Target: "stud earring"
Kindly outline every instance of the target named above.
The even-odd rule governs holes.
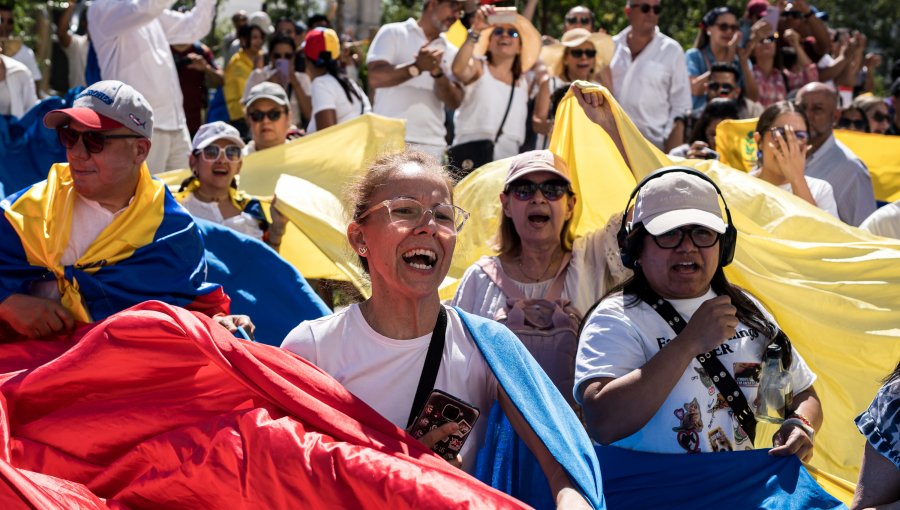
[[[360,247],[359,250],[358,249],[360,255],[364,255],[367,253],[368,249],[367,247],[363,246],[364,247]]]

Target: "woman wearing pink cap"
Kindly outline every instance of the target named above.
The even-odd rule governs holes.
[[[307,133],[312,133],[352,119],[371,111],[371,105],[368,98],[358,85],[347,77],[340,68],[340,43],[336,33],[330,28],[317,28],[307,33],[303,52],[306,60],[306,70],[312,80],[312,117],[307,129]]]

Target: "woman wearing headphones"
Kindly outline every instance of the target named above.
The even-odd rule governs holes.
[[[596,441],[629,449],[661,453],[687,453],[754,449],[756,418],[781,424],[769,454],[783,456],[794,454],[806,462],[812,455],[813,437],[822,422],[822,410],[812,385],[816,378],[771,317],[752,296],[728,282],[722,269],[733,257],[736,235],[726,204],[724,220],[720,209],[718,188],[707,176],[686,167],[669,167],[648,176],[633,192],[634,213],[619,233],[623,264],[634,269],[634,276],[608,294],[587,317],[580,336],[575,375],[575,398],[582,404],[589,432]],[[599,94],[584,95],[576,89],[575,94],[588,117],[603,127],[613,115]]]

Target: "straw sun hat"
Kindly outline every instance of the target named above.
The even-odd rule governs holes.
[[[535,63],[540,53],[541,45],[541,38],[540,34],[537,30],[526,18],[519,14],[516,14],[516,19],[513,25],[518,32],[521,45],[520,57],[522,68],[522,73],[528,71]],[[491,26],[482,30],[479,39],[474,49],[474,55],[480,57],[485,56],[489,46],[494,26]]]
[[[613,56],[615,48],[613,40],[609,35],[601,33],[592,33],[582,28],[576,28],[566,32],[560,42],[546,46],[542,50],[540,55],[542,60],[551,74],[558,77],[564,77],[564,57],[566,48],[575,48],[586,42],[591,42],[597,51],[595,73],[609,64]]]

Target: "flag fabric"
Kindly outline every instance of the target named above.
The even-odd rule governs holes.
[[[297,270],[264,243],[226,227],[206,220],[195,219],[203,238],[208,269],[207,280],[221,285],[231,300],[231,313],[249,315],[256,328],[254,341],[279,347],[287,333],[301,322],[329,315],[331,311]]]
[[[12,195],[0,203],[5,218],[0,223],[0,300],[14,293],[29,293],[31,283],[56,280],[63,305],[80,324],[100,320],[137,303],[152,299],[163,299],[172,304],[188,307],[211,315],[228,312],[228,298],[219,286],[205,282],[206,267],[202,241],[190,215],[176,202],[163,184],[151,178],[146,165],[142,167],[135,195],[129,207],[113,219],[74,264],[63,267],[61,260],[69,239],[76,193],[67,163],[52,165],[47,179]]]
[[[370,509],[521,508],[525,506],[453,467],[345,390],[334,379],[289,351],[236,339],[206,316],[158,302],[146,302],[95,324],[79,328],[70,338],[0,344],[0,476],[0,505],[4,508],[366,508]]]
[[[0,185],[7,195],[47,178],[47,170],[54,163],[66,160],[66,152],[57,139],[56,132],[43,126],[43,118],[46,113],[55,109],[65,108],[70,102],[59,97],[50,97],[41,101],[26,112],[20,119],[10,116],[0,116]]]

